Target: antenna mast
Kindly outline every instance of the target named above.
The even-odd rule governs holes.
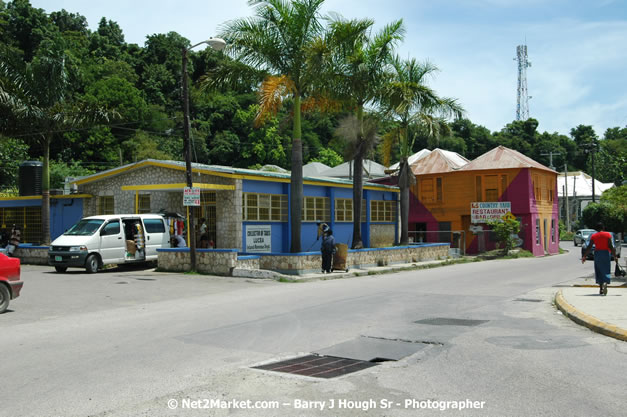
[[[528,61],[527,49],[527,45],[520,45],[516,47],[517,57],[513,59],[518,61],[518,74],[517,99],[516,120],[527,120],[529,117],[529,98],[527,88],[527,80],[526,71],[528,67],[531,67],[531,62]]]

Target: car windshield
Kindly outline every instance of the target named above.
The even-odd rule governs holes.
[[[82,219],[70,229],[63,234],[66,235],[77,235],[86,236],[94,234],[104,222],[104,220],[98,219]]]
[[[586,237],[589,236],[595,232],[594,230],[584,230],[583,232],[582,230],[582,235]]]

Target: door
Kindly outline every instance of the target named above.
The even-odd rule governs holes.
[[[107,221],[100,231],[100,253],[103,263],[105,264],[122,262],[124,257],[125,247],[125,243],[121,232],[120,221],[119,219],[116,219]]]
[[[548,247],[549,249],[548,242],[548,235],[549,237],[548,228],[548,220],[546,219],[545,218],[543,222],[544,228],[544,251],[548,253]]]
[[[144,229],[145,233],[146,260],[157,259],[157,249],[169,247],[169,233],[166,232],[165,222],[163,218],[143,218]]]

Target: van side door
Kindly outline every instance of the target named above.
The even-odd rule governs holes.
[[[123,262],[124,259],[125,245],[121,231],[120,219],[112,219],[107,221],[100,231],[100,254],[104,264],[111,263],[116,263]]]
[[[164,218],[143,218],[145,235],[146,255],[146,260],[157,260],[157,249],[162,248],[169,247],[169,233],[166,229]]]

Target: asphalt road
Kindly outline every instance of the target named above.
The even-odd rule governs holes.
[[[23,266],[23,295],[12,303],[10,312],[0,316],[0,381],[0,416],[349,416],[403,416],[426,415],[494,416],[624,416],[624,394],[627,381],[627,344],[592,332],[571,322],[556,311],[551,300],[558,287],[573,279],[592,274],[592,262],[580,265],[578,248],[562,243],[571,253],[543,258],[478,262],[417,271],[318,282],[294,283],[161,273],[137,270],[112,270],[92,275],[77,271],[59,275],[47,267]],[[358,358],[397,358],[355,373],[330,380],[252,369],[259,365],[312,353]],[[460,405],[477,408],[459,410]],[[478,320],[468,322],[441,319]]]

